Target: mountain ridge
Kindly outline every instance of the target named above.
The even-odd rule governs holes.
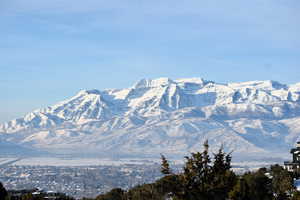
[[[296,128],[300,121],[300,83],[287,85],[274,81],[253,81],[222,84],[200,78],[174,79],[160,78],[158,79],[142,79],[131,87],[123,89],[91,90],[81,90],[75,96],[49,107],[36,110],[22,117],[0,125],[0,139],[14,144],[37,149],[38,150],[59,153],[79,153],[79,147],[85,148],[85,152],[91,153],[100,152],[109,155],[122,154],[153,155],[165,152],[172,155],[183,155],[190,151],[200,149],[204,140],[208,139],[211,144],[217,148],[222,145],[228,150],[242,157],[247,154],[260,154],[266,156],[271,153],[279,157],[286,156],[288,150],[300,137],[300,128]]]

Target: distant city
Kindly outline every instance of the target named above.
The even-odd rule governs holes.
[[[133,165],[125,164],[121,166],[99,166],[77,167],[40,166],[14,166],[16,165],[0,167],[0,180],[8,190],[17,190],[37,188],[41,190],[48,191],[61,192],[76,198],[89,197],[95,197],[100,194],[108,191],[114,188],[119,188],[128,189],[138,184],[149,183],[154,181],[162,176],[159,165]]]

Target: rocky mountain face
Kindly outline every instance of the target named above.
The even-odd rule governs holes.
[[[271,81],[256,81],[236,83],[221,84],[196,78],[171,80],[167,78],[153,79],[144,79],[137,82],[133,87],[124,89],[113,89],[101,91],[95,90],[88,90],[80,91],[76,96],[50,107],[34,111],[21,118],[0,125],[0,139],[2,143],[14,144],[22,148],[28,148],[43,152],[71,154],[85,154],[109,157],[121,156],[136,157],[158,157],[160,153],[176,157],[181,157],[189,152],[201,150],[203,142],[207,139],[213,151],[217,149],[222,145],[227,151],[232,151],[237,158],[250,159],[284,157],[289,153],[289,149],[300,139],[300,84],[286,85]]]

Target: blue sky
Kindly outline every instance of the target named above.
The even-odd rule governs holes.
[[[201,77],[218,82],[229,82],[255,80],[275,80],[288,84],[300,82],[300,0],[254,0],[250,1],[230,0],[225,1],[215,0],[163,0],[113,0],[107,1],[99,0],[72,1],[68,0],[0,0],[0,11],[0,123],[21,116],[34,109],[50,105],[72,96],[81,89],[90,89],[119,88],[128,87],[141,78],[147,78],[168,77],[172,78],[187,77]]]

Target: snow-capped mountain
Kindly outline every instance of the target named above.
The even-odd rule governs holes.
[[[133,87],[124,89],[96,90],[83,90],[73,97],[50,107],[34,111],[21,118],[0,125],[0,140],[24,147],[53,153],[88,154],[111,156],[156,156],[162,153],[174,156],[181,156],[193,151],[200,150],[204,141],[208,139],[213,151],[222,146],[228,151],[233,151],[235,155],[246,158],[286,156],[290,147],[300,138],[300,84],[286,85],[273,81],[257,81],[222,84],[197,78],[172,80],[168,78],[148,79],[139,80]]]

